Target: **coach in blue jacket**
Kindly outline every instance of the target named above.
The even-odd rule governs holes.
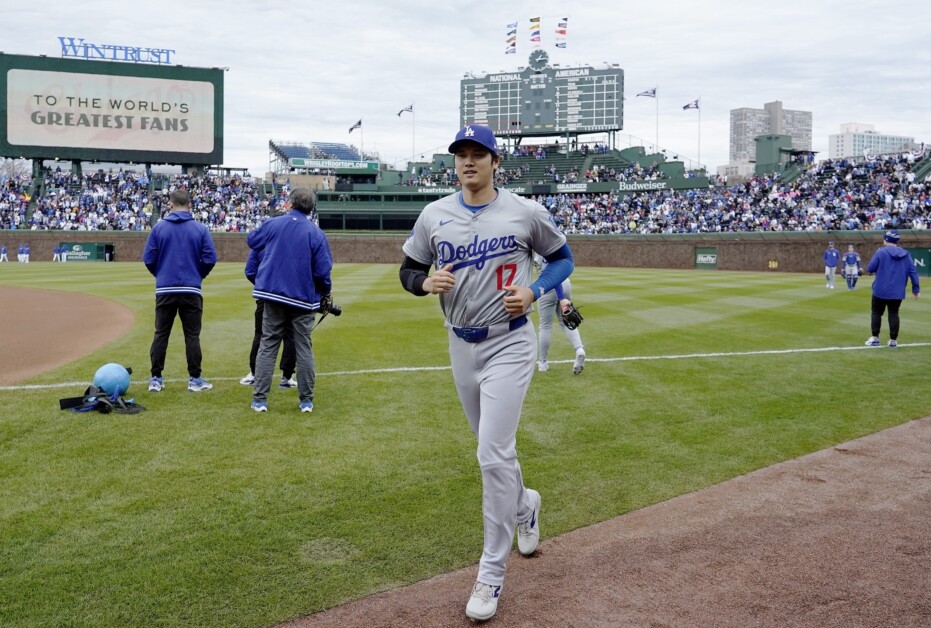
[[[251,406],[257,412],[267,411],[267,399],[275,364],[285,327],[292,328],[296,359],[299,405],[301,412],[311,412],[313,407],[315,376],[313,355],[310,334],[314,319],[314,312],[325,309],[330,298],[332,257],[326,236],[310,218],[316,207],[316,196],[309,188],[295,188],[289,195],[288,205],[289,213],[268,220],[247,236],[247,244],[262,257],[256,274],[253,298],[265,301],[262,337],[256,361],[254,397]]]
[[[895,229],[884,233],[884,246],[875,252],[867,267],[867,272],[875,275],[872,290],[871,313],[871,336],[866,342],[866,346],[880,346],[879,334],[883,313],[888,307],[889,336],[888,347],[896,348],[900,323],[899,308],[905,298],[907,282],[911,280],[911,289],[914,299],[918,299],[920,295],[919,277],[913,261],[908,251],[898,246],[900,235]]]
[[[160,392],[165,385],[162,376],[169,339],[176,313],[180,319],[185,340],[187,366],[189,377],[188,390],[198,392],[213,388],[201,376],[202,353],[199,338],[203,316],[202,280],[211,272],[217,261],[217,254],[209,231],[205,225],[194,220],[191,211],[191,196],[187,190],[177,189],[170,194],[171,212],[154,226],[147,240],[142,258],[147,268],[156,278],[155,332],[150,351],[151,367],[150,392]]]

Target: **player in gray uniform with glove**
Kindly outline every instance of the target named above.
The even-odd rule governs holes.
[[[542,205],[493,186],[495,169],[501,164],[497,143],[491,128],[471,124],[461,129],[449,149],[463,190],[433,202],[424,208],[403,248],[405,255],[399,274],[404,289],[416,295],[438,294],[445,320],[454,381],[469,424],[478,439],[477,454],[483,481],[484,548],[476,582],[466,608],[467,617],[485,621],[495,614],[516,527],[520,554],[532,555],[539,541],[540,494],[524,487],[517,456],[516,437],[522,406],[534,369],[537,345],[533,327],[528,318],[533,301],[565,280],[573,270],[573,260],[565,238]],[[541,254],[549,264],[532,284],[533,252]]]
[[[538,362],[537,367],[540,372],[545,372],[549,370],[548,357],[554,318],[556,320],[575,350],[575,359],[573,365],[573,374],[578,375],[583,371],[586,357],[583,343],[578,329],[570,329],[563,321],[562,316],[558,315],[557,307],[561,311],[569,307],[571,303],[571,281],[567,279],[552,291],[546,292],[538,301],[537,306],[540,320]],[[534,257],[534,264],[541,273],[547,263],[540,255]]]

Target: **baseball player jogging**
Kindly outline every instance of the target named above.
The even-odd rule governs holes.
[[[571,281],[567,279],[552,291],[548,291],[538,301],[538,309],[540,325],[537,369],[541,372],[549,371],[548,357],[554,318],[558,323],[575,350],[575,359],[573,365],[573,372],[576,376],[583,371],[586,357],[585,351],[577,325],[570,329],[564,320],[564,313],[573,307],[571,300]],[[535,255],[534,264],[541,273],[547,263],[541,256]]]
[[[402,287],[418,296],[437,293],[445,318],[453,376],[466,417],[478,440],[477,451],[483,486],[484,547],[475,584],[466,607],[466,616],[480,621],[492,618],[496,611],[516,527],[520,554],[533,555],[539,542],[540,493],[524,487],[516,447],[516,435],[522,406],[534,369],[536,346],[534,329],[528,318],[534,301],[566,279],[573,270],[573,260],[565,238],[542,205],[493,186],[495,171],[501,161],[495,136],[487,126],[470,125],[460,129],[449,149],[463,190],[425,206],[403,248],[405,257],[400,269]],[[541,254],[549,264],[536,281],[531,283],[533,252]]]

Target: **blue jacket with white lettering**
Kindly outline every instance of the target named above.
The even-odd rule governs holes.
[[[305,310],[319,310],[320,299],[331,292],[332,258],[328,242],[322,230],[300,211],[292,210],[288,214],[270,219],[247,236],[247,243],[259,260],[253,293],[253,298],[276,302]]]
[[[173,211],[155,225],[149,235],[143,252],[142,259],[148,270],[156,279],[156,295],[179,293],[201,294],[202,279],[210,273],[217,261],[217,254],[209,231],[206,226],[194,220],[189,211]]]

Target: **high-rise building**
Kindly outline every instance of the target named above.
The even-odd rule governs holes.
[[[838,158],[859,157],[869,154],[873,155],[905,152],[913,150],[917,147],[913,137],[896,136],[879,134],[873,124],[847,123],[840,125],[840,134],[833,134],[829,136],[829,157],[833,159]]]
[[[781,101],[773,101],[764,105],[763,109],[743,108],[730,110],[730,144],[728,172],[744,175],[753,174],[756,157],[756,145],[755,138],[762,135],[787,135],[791,137],[792,148],[796,150],[810,151],[812,146],[812,112],[784,109]]]

